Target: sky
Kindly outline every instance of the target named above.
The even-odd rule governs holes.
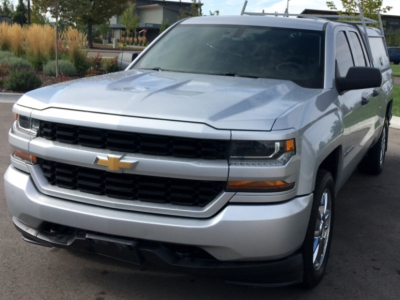
[[[203,15],[209,15],[211,10],[212,12],[219,10],[221,15],[238,15],[241,13],[245,0],[200,0],[203,4]],[[284,13],[287,6],[287,0],[248,0],[248,5],[246,11],[253,12],[261,12],[263,11],[273,13],[275,12]],[[301,13],[306,8],[329,10],[326,4],[326,0],[289,0],[289,13]],[[383,6],[392,6],[393,8],[388,14],[400,16],[400,0],[383,0]],[[340,0],[333,0],[339,10],[342,8]],[[16,5],[19,0],[10,0]],[[190,2],[190,0],[182,0],[182,2]],[[180,1],[178,0],[169,0],[172,1]]]

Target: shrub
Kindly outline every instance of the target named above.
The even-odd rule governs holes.
[[[100,70],[102,63],[102,57],[100,53],[97,53],[95,57],[91,57],[87,58],[87,60],[91,67],[93,67],[97,70]]]
[[[4,51],[10,50],[10,37],[9,28],[10,26],[5,22],[1,23],[0,24],[0,50],[6,50]]]
[[[120,71],[120,69],[118,65],[118,56],[114,57],[116,58],[110,59],[104,59],[103,62],[103,68],[106,72],[107,73],[111,73]]]
[[[9,63],[4,62],[0,62],[0,76],[4,77],[5,76],[9,75],[9,74],[11,71],[11,67]]]
[[[74,65],[79,75],[80,74],[81,75],[86,73],[86,72],[90,67],[90,65],[86,58],[87,54],[86,52],[82,52],[81,50],[76,50],[72,52],[70,50],[70,60]]]
[[[25,41],[25,33],[26,29],[25,29],[18,24],[14,23],[14,24],[10,26],[8,30],[9,32],[9,41],[10,47],[14,54],[18,56],[22,55],[26,52],[23,46]]]
[[[7,60],[12,57],[14,57],[14,54],[12,52],[8,51],[0,51],[0,63],[3,60]]]
[[[77,71],[74,65],[74,64],[67,60],[59,60],[59,74],[62,74],[68,76],[73,76],[77,74]],[[49,76],[56,76],[56,64],[54,60],[53,60],[46,63],[43,68],[44,73]]]
[[[55,29],[49,25],[44,25],[33,24],[24,31],[25,35],[26,45],[26,53],[28,54],[29,60],[36,69],[40,70],[43,63],[48,57],[54,56],[55,48],[54,38],[55,36]]]
[[[36,71],[41,71],[43,69],[43,65],[45,61],[43,60],[45,59],[34,55],[29,55],[28,54],[27,59],[31,64]]]
[[[42,82],[35,72],[31,71],[26,71],[14,70],[12,71],[11,71],[10,75],[5,78],[4,83],[4,87],[8,90],[19,92],[25,92],[38,88],[42,85]]]
[[[33,67],[31,63],[30,63],[25,59],[18,57],[11,57],[8,61],[10,65],[12,70],[18,69],[19,70],[33,70]]]

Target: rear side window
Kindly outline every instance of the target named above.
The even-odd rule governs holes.
[[[350,67],[353,67],[354,65],[353,59],[348,41],[344,32],[342,31],[338,32],[336,40],[336,59],[338,71],[338,76],[341,77],[345,77]]]
[[[349,32],[349,39],[350,39],[354,49],[354,55],[356,59],[356,66],[367,66],[367,65],[364,53],[358,36],[355,32]]]
[[[383,39],[379,37],[371,37],[369,38],[373,59],[374,67],[379,69],[382,70],[389,68],[390,68],[390,62],[386,52],[386,50],[384,46]]]

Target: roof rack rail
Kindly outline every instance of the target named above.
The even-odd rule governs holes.
[[[358,6],[360,13],[354,16],[338,15],[322,15],[300,14],[289,14],[288,10],[287,8],[285,13],[266,13],[263,11],[262,13],[246,12],[248,1],[246,0],[242,10],[241,15],[256,16],[271,16],[280,17],[278,16],[285,17],[298,17],[312,19],[333,19],[334,21],[355,24],[362,25],[362,26],[367,37],[368,37],[367,31],[366,24],[379,24],[380,29],[382,37],[386,45],[384,30],[382,21],[380,11],[378,11],[378,21],[368,18],[364,17],[363,11],[360,3],[358,3]],[[368,38],[366,38],[367,51],[372,58],[372,54],[370,44]],[[338,19],[347,19],[350,21],[342,20]]]

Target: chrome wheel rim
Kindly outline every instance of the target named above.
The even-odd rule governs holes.
[[[325,189],[320,200],[314,235],[313,252],[313,265],[315,270],[319,270],[323,264],[326,254],[329,238],[330,233],[331,217],[331,194],[329,189]]]
[[[384,160],[385,156],[386,144],[386,129],[384,126],[382,133],[381,143],[380,154],[380,164],[382,167]]]

